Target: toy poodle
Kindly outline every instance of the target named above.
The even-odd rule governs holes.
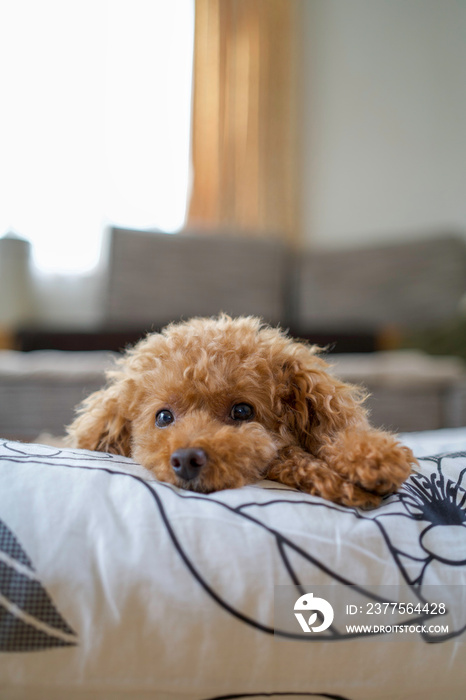
[[[376,506],[384,495],[394,492],[406,479],[416,461],[410,449],[401,445],[390,433],[370,427],[363,404],[366,395],[360,388],[344,383],[332,375],[317,346],[294,341],[281,330],[267,326],[255,317],[232,318],[224,314],[215,318],[198,318],[166,327],[162,332],[150,334],[125,353],[114,370],[107,372],[107,386],[85,399],[68,431],[73,446],[132,457],[161,480],[183,488],[205,493],[242,486],[267,478],[341,504],[366,508]]]

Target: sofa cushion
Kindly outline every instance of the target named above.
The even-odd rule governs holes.
[[[401,327],[418,328],[433,326],[456,314],[461,297],[466,292],[466,247],[463,241],[454,237],[441,237],[400,244],[334,251],[308,251],[296,258],[295,281],[295,323],[302,332],[320,328],[372,328],[379,329],[391,324]]]
[[[116,354],[105,352],[36,351],[28,353],[13,351],[0,351],[0,436],[4,437],[9,436],[24,439],[34,439],[42,432],[48,432],[54,435],[63,435],[65,426],[73,420],[75,406],[83,400],[88,394],[101,388],[105,380],[105,371],[113,365]]]
[[[274,240],[189,232],[172,235],[158,232],[143,232],[113,228],[110,233],[109,277],[105,303],[105,320],[108,325],[127,326],[159,327],[171,321],[194,316],[211,316],[223,311],[232,315],[257,315],[272,323],[282,322],[285,314],[285,290],[287,255],[284,245]]]
[[[364,386],[370,394],[366,403],[373,424],[395,431],[407,431],[430,430],[449,427],[459,427],[466,424],[466,381],[465,364],[457,357],[432,357],[414,350],[341,355],[332,355],[330,359],[335,374],[345,381]]]

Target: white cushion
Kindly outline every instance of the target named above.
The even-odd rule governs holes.
[[[204,495],[183,491],[162,483],[130,459],[104,454],[3,441],[0,445],[0,691],[2,700],[80,700],[116,698],[178,700],[269,695],[290,698],[298,694],[373,700],[380,698],[463,697],[466,609],[457,609],[451,639],[434,644],[418,635],[403,643],[353,638],[340,628],[336,637],[333,628],[327,641],[274,635],[274,586],[324,584],[343,588],[343,581],[359,585],[364,598],[374,584],[412,583],[414,595],[425,596],[430,584],[466,585],[465,546],[466,541],[465,488],[466,450],[449,457],[423,459],[418,474],[397,494],[369,513],[342,507],[270,482]],[[466,430],[459,437],[466,449]]]

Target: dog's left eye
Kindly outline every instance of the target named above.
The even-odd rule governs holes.
[[[233,406],[230,413],[230,418],[236,421],[246,421],[251,420],[254,416],[254,410],[252,406],[246,403],[240,403]]]
[[[173,423],[175,419],[173,413],[167,409],[161,409],[156,415],[155,423],[157,427],[162,428],[166,427],[172,423]]]

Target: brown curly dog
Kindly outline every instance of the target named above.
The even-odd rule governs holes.
[[[150,334],[125,353],[116,370],[108,372],[107,385],[87,398],[78,409],[78,416],[68,429],[72,445],[81,448],[110,452],[132,457],[162,480],[183,488],[206,493],[222,489],[238,487],[268,478],[344,505],[372,507],[378,504],[382,496],[394,492],[408,476],[416,461],[410,449],[399,444],[391,434],[370,427],[362,404],[365,398],[361,389],[341,382],[328,372],[329,365],[319,356],[319,348],[294,341],[279,330],[263,325],[259,319],[251,317],[232,319],[226,315],[210,319],[196,318],[186,322],[170,325],[160,333]]]

